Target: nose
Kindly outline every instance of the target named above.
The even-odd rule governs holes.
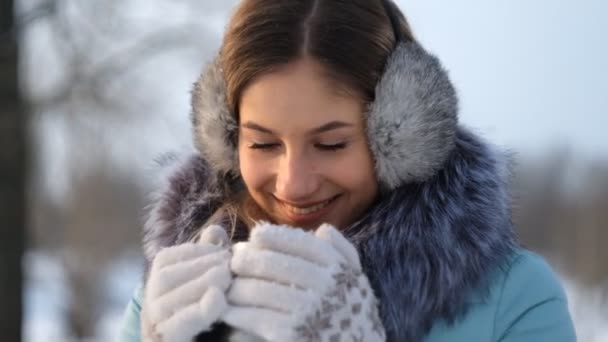
[[[276,194],[280,199],[296,203],[314,198],[314,194],[319,190],[320,184],[320,175],[316,172],[314,163],[304,155],[296,155],[287,153],[280,162],[276,177]]]

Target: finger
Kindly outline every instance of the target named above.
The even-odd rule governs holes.
[[[328,266],[343,260],[343,257],[335,249],[331,244],[326,241],[318,239],[315,235],[297,228],[267,224],[255,226],[248,241],[261,249],[273,250],[305,259],[311,262],[319,264],[323,266]]]
[[[230,285],[232,279],[228,266],[228,262],[212,268],[207,272],[198,278],[173,290],[165,295],[157,299],[154,308],[156,309],[151,312],[155,317],[157,321],[162,321],[168,318],[176,312],[186,307],[192,303],[198,303],[201,298],[205,295],[209,288],[213,287],[225,291]]]
[[[263,338],[271,342],[294,341],[290,335],[291,327],[290,317],[286,314],[272,310],[257,308],[247,307],[229,306],[222,317],[223,321],[232,327]]]
[[[152,271],[161,269],[167,266],[193,259],[222,250],[218,246],[212,245],[205,245],[190,243],[185,243],[178,245],[164,248],[155,256],[152,267]]]
[[[225,229],[218,225],[211,225],[203,230],[199,239],[199,243],[207,243],[215,245],[221,247],[225,247],[229,246],[230,242],[227,234]]]
[[[190,341],[195,336],[204,331],[208,331],[213,323],[217,321],[227,308],[227,305],[223,291],[214,287],[210,287],[205,293],[199,302],[195,302],[177,313],[167,320],[157,325],[158,332],[163,336],[165,341]]]
[[[298,307],[302,307],[313,302],[317,297],[310,292],[276,283],[258,279],[250,278],[237,278],[233,280],[227,295],[228,302],[232,305],[237,306],[246,306],[257,307],[280,311],[286,313],[290,313]]]
[[[361,270],[361,265],[357,249],[355,248],[353,244],[346,239],[336,228],[329,224],[323,224],[316,230],[315,235],[320,239],[328,242],[333,245],[336,250],[346,259],[348,263],[355,271],[360,272]]]
[[[331,283],[331,276],[329,270],[308,261],[285,254],[272,251],[257,249],[247,242],[245,243],[238,243],[233,246],[233,256],[230,263],[232,271],[239,276],[257,278],[280,283],[292,286],[297,286],[306,289],[311,289],[323,293]]]
[[[213,253],[206,254],[196,259],[183,262],[166,267],[157,272],[153,275],[154,279],[150,283],[149,293],[155,298],[164,294],[172,290],[181,285],[186,283],[207,272],[212,267],[227,261],[231,258],[228,250],[221,250]]]

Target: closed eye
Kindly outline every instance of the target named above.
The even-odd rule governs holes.
[[[344,143],[330,144],[315,144],[316,147],[321,150],[326,151],[336,151],[342,149],[343,149],[346,147],[346,143],[342,142]]]
[[[248,146],[248,147],[252,149],[267,150],[269,150],[277,147],[280,145],[277,143],[253,143]]]

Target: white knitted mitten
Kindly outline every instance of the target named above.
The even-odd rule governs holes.
[[[228,248],[229,241],[225,230],[218,226],[210,226],[204,230],[198,243],[187,243],[162,249],[154,258],[145,290],[142,311],[142,336],[144,341],[165,342],[177,342],[190,341],[201,332],[210,330],[212,324],[217,322],[227,307],[225,294],[232,280],[229,265],[231,254]]]
[[[229,307],[223,316],[223,320],[230,325],[273,342],[284,341],[304,342],[321,341],[367,341],[372,342],[385,341],[385,332],[379,317],[377,302],[367,278],[362,272],[358,254],[354,246],[331,225],[323,225],[313,233],[290,227],[261,223],[254,228],[248,242],[234,244],[231,265],[235,278],[228,294]]]

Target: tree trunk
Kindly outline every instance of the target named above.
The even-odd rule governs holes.
[[[26,121],[20,102],[17,71],[18,64],[16,30],[13,29],[14,15],[12,0],[0,1],[0,297],[0,330],[3,341],[22,341],[22,321],[23,273],[21,265],[24,248],[25,232],[25,202],[26,162]]]

